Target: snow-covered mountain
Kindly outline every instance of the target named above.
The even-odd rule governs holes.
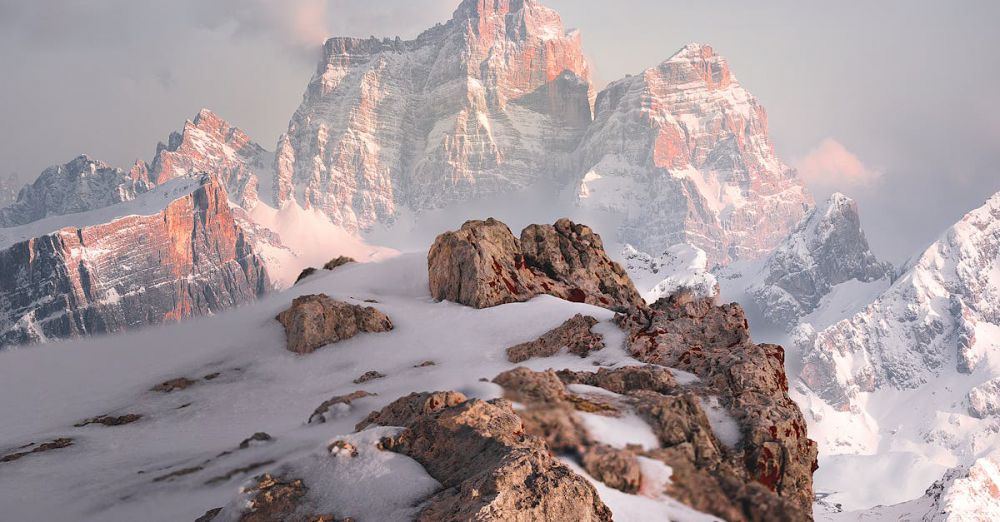
[[[505,193],[566,175],[571,155],[591,118],[589,69],[580,45],[580,34],[565,32],[558,14],[534,0],[464,0],[447,23],[436,26],[412,40],[332,38],[324,45],[324,56],[276,152],[276,204],[295,201],[303,206],[320,208],[337,224],[351,230],[366,229],[377,223],[391,221],[401,209],[428,210],[456,202]]]
[[[270,165],[272,156],[239,128],[227,122],[209,110],[203,108],[194,119],[186,121],[183,130],[170,135],[167,144],[159,143],[149,169],[149,178],[158,185],[174,178],[201,173],[211,173],[219,177],[226,186],[230,199],[250,211],[258,202],[258,173],[263,174]]]
[[[707,252],[712,264],[762,257],[779,244],[810,208],[812,199],[794,171],[778,159],[768,136],[766,114],[762,105],[737,82],[725,60],[706,45],[690,44],[659,65],[611,84],[597,96],[594,121],[580,147],[578,158],[581,180],[577,190],[581,206],[610,211],[622,217],[619,237],[642,251],[655,252],[674,244],[689,243]]]
[[[138,162],[128,171],[113,167],[103,162],[82,155],[65,164],[48,168],[32,183],[21,189],[15,202],[8,206],[0,209],[0,227],[10,227],[22,225],[48,217],[89,211],[132,200],[152,187],[145,164]]]
[[[837,192],[822,204],[816,207],[766,259],[761,274],[762,280],[752,284],[748,291],[760,308],[764,316],[776,324],[792,329],[799,319],[819,308],[823,298],[829,295],[837,285],[851,281],[867,283],[891,277],[893,272],[891,264],[879,261],[871,252],[862,227],[856,202]]]
[[[893,286],[862,311],[818,333],[804,351],[803,380],[825,400],[839,407],[849,408],[858,394],[883,389],[912,389],[927,383],[931,377],[946,373],[971,374],[1000,347],[1000,235],[1000,193],[990,198],[985,205],[967,214],[924,252],[898,279]]]

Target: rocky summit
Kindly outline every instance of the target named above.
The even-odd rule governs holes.
[[[625,271],[607,256],[600,237],[588,227],[563,219],[552,225],[531,225],[523,230],[518,240],[506,225],[492,218],[487,220],[466,222],[459,231],[443,233],[435,241],[428,255],[428,262],[431,294],[436,298],[453,301],[480,308],[527,300],[541,294],[547,294],[576,302],[587,303],[611,309],[624,309],[641,305],[643,301]]]

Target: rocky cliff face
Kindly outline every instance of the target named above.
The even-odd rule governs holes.
[[[567,172],[571,155],[591,118],[589,72],[577,33],[565,33],[558,14],[533,0],[464,0],[450,21],[424,32],[413,41],[337,38],[326,41],[324,56],[276,152],[275,198],[278,204],[291,200],[323,210],[337,224],[353,231],[391,220],[403,208],[422,210],[442,207],[449,203],[509,192]]]
[[[158,144],[155,156],[149,169],[149,178],[158,185],[175,178],[202,173],[210,173],[219,177],[225,184],[232,200],[248,210],[252,209],[258,198],[258,180],[254,169],[265,169],[270,155],[244,132],[206,109],[202,109],[194,119],[186,121],[182,132],[175,132],[171,134],[166,144]]]
[[[969,213],[926,250],[890,288],[862,311],[820,332],[807,342],[804,351],[803,380],[826,401],[847,409],[858,392],[867,392],[882,388],[915,389],[933,376],[946,372],[972,373],[1000,343],[1000,298],[1000,257],[1000,193],[990,198],[984,206]]]
[[[175,183],[144,195],[131,210],[137,214],[78,228],[71,226],[5,246],[0,252],[0,263],[4,268],[0,277],[0,345],[6,346],[99,333],[113,332],[205,314],[253,300],[269,287],[269,279],[259,258],[250,247],[242,229],[235,222],[223,186],[209,176]],[[169,189],[180,190],[181,184],[189,187],[183,196],[162,205]]]
[[[583,175],[578,187],[579,202],[586,207],[610,211],[622,216],[621,240],[647,252],[657,252],[673,244],[690,243],[707,252],[712,264],[763,256],[780,243],[804,215],[813,202],[795,172],[777,158],[767,133],[767,116],[761,104],[737,82],[725,60],[706,45],[690,44],[659,65],[611,84],[597,96],[594,121],[578,151],[579,172]]]
[[[133,199],[138,195],[148,191],[152,186],[145,165],[138,161],[128,172],[82,155],[65,164],[51,167],[42,172],[38,179],[21,190],[15,202],[0,210],[0,227],[12,227],[36,221],[51,216],[78,213],[105,207]]]
[[[816,309],[823,297],[830,293],[834,286],[852,280],[868,282],[892,276],[893,268],[890,264],[879,261],[871,252],[861,225],[856,203],[851,199],[838,193],[813,210],[782,244],[764,262],[764,281],[749,288],[749,294],[759,305],[764,315],[777,324],[792,328],[798,319]]]

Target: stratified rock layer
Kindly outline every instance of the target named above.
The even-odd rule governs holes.
[[[649,307],[618,316],[617,322],[628,334],[628,351],[638,359],[687,371],[698,376],[703,386],[712,393],[739,424],[743,440],[731,457],[740,461],[750,479],[763,485],[805,514],[810,513],[813,499],[812,476],[817,460],[817,445],[807,437],[806,424],[801,412],[788,395],[788,384],[784,366],[784,350],[779,346],[753,343],[750,338],[746,316],[738,304],[716,306],[711,299],[696,299],[685,292],[658,301]]]
[[[0,342],[4,346],[99,333],[114,332],[211,313],[254,300],[271,286],[261,260],[249,245],[242,229],[235,223],[224,188],[213,177],[203,177],[191,193],[173,201],[151,216],[130,215],[107,223],[79,228],[68,228],[14,244],[0,251]]]
[[[612,309],[625,309],[643,304],[642,299],[622,268],[606,256],[601,238],[588,227],[563,219],[552,225],[531,225],[522,232],[520,239],[515,238],[507,226],[492,218],[485,221],[468,221],[457,231],[440,234],[428,254],[429,277],[431,293],[435,299],[452,301],[480,308],[527,300],[541,294],[547,294],[576,302],[583,302]]]
[[[416,394],[403,398],[386,408],[392,413],[377,414],[376,419],[406,428],[400,435],[383,441],[383,447],[408,456],[419,462],[445,488],[426,500],[416,520],[425,521],[526,521],[540,520],[611,521],[611,513],[599,498],[594,487],[552,456],[542,439],[525,434],[521,420],[506,401],[459,400],[458,393]],[[429,404],[435,396],[442,398]]]
[[[711,264],[761,257],[780,243],[803,216],[813,201],[794,171],[777,159],[767,133],[767,118],[763,106],[732,77],[727,61],[705,45],[689,44],[660,65],[608,85],[596,98],[595,119],[578,150],[579,200],[587,208],[609,211],[623,217],[618,239],[646,252],[659,252],[674,244],[689,243],[707,252]]]
[[[464,0],[449,21],[424,32],[414,40],[334,38],[327,41],[317,70],[276,151],[276,202],[293,201],[323,210],[335,223],[351,230],[363,229],[392,220],[400,209],[426,210],[455,202],[507,193],[568,172],[570,157],[591,119],[589,69],[582,51],[579,33],[565,33],[558,13],[532,0]]]
[[[289,351],[302,354],[310,353],[323,346],[348,339],[364,332],[385,332],[393,329],[392,323],[386,315],[372,307],[363,307],[334,300],[324,294],[301,296],[294,300],[292,306],[275,317],[284,327]]]

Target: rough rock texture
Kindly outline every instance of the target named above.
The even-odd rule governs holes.
[[[244,489],[249,496],[245,511],[241,513],[238,519],[241,522],[351,522],[350,519],[338,519],[328,514],[321,514],[303,513],[309,511],[304,502],[308,489],[302,479],[287,479],[266,474],[255,478],[254,484]]]
[[[968,394],[969,407],[969,411],[972,416],[982,419],[992,416],[1000,416],[1000,378],[995,378],[973,388]]]
[[[802,380],[825,401],[844,410],[858,406],[852,402],[857,394],[883,388],[914,389],[943,372],[972,373],[997,345],[996,328],[1000,327],[1000,282],[996,275],[1000,267],[1000,194],[995,194],[983,206],[969,213],[947,231],[904,271],[891,287],[860,312],[825,329],[804,343]]]
[[[363,307],[334,300],[324,294],[302,296],[295,299],[290,308],[280,313],[276,318],[284,327],[287,339],[287,349],[293,352],[303,354],[310,353],[323,346],[351,338],[360,333],[369,332],[383,332],[392,330],[392,323],[386,315],[372,307]]]
[[[349,408],[353,402],[363,398],[374,396],[371,393],[359,390],[346,395],[339,396],[335,396],[325,401],[318,406],[308,420],[309,424],[323,423],[327,422],[327,416],[331,409],[339,405],[344,405],[341,407]]]
[[[558,453],[574,456],[591,476],[611,487],[629,493],[641,492],[652,497],[667,495],[696,509],[731,521],[754,520],[804,520],[809,512],[789,499],[781,497],[754,479],[743,457],[748,450],[742,446],[728,447],[715,435],[713,423],[702,407],[701,398],[714,392],[699,385],[681,387],[667,368],[656,366],[600,369],[597,373],[564,371],[535,372],[520,368],[500,374],[494,381],[504,388],[505,396],[521,405],[517,412],[524,422],[527,433],[544,438],[549,448]],[[613,417],[637,415],[649,425],[659,442],[655,448],[633,445],[626,447],[610,446],[588,430],[582,415]],[[662,462],[674,470],[670,481],[663,491],[649,490],[657,486],[657,479],[643,476],[640,457]],[[579,385],[595,386],[600,393],[575,387]]]
[[[250,246],[242,229],[236,224],[223,187],[212,177],[206,176],[183,185],[173,185],[170,192],[153,191],[143,195],[142,200],[161,201],[182,188],[186,190],[176,199],[163,201],[150,215],[129,215],[103,224],[67,228],[0,247],[0,345],[5,346],[92,334],[116,332],[218,311],[254,300],[271,286],[262,261]]]
[[[594,317],[577,314],[558,327],[544,334],[536,340],[509,347],[506,351],[509,362],[519,363],[534,357],[550,357],[565,348],[571,353],[585,357],[593,351],[603,349],[605,345],[601,334],[592,332],[591,328],[598,322]]]
[[[383,440],[383,447],[411,457],[420,463],[445,488],[426,500],[416,520],[425,521],[523,521],[546,520],[611,521],[611,514],[590,484],[552,456],[542,439],[525,434],[521,420],[506,401],[496,400],[487,402],[475,399],[448,405],[442,400],[429,409],[427,394],[413,394],[386,408],[388,412],[377,415],[381,420],[407,428],[397,436]],[[456,400],[460,394],[444,394]]]
[[[73,445],[74,441],[70,438],[61,437],[56,439],[39,444],[32,443],[16,449],[18,450],[0,457],[0,463],[12,462],[32,454],[40,453],[68,447]]]
[[[628,351],[638,359],[687,371],[698,376],[702,384],[738,422],[742,435],[736,459],[741,461],[749,477],[773,491],[804,513],[810,513],[812,502],[812,474],[816,466],[817,445],[806,436],[806,424],[801,412],[788,395],[788,384],[784,366],[784,351],[780,346],[754,343],[750,340],[747,321],[742,308],[736,304],[716,306],[711,299],[697,299],[687,292],[657,301],[647,309],[640,309],[617,317],[618,324],[628,333]]]
[[[534,0],[463,0],[451,20],[422,33],[414,40],[332,38],[325,43],[323,56],[300,105],[276,149],[275,198],[279,204],[291,200],[322,210],[337,224],[353,231],[391,220],[403,208],[418,210],[438,208],[448,203],[506,193],[568,172],[571,155],[591,118],[591,86],[578,32],[566,34],[558,14]]]
[[[436,299],[453,301],[479,308],[524,301],[541,294],[547,294],[576,302],[584,302],[612,309],[623,309],[642,305],[642,299],[622,268],[606,256],[601,238],[588,227],[563,219],[552,225],[531,225],[522,232],[520,239],[515,238],[508,227],[494,218],[483,221],[468,221],[459,230],[442,234],[436,239],[428,254],[429,275],[431,294]]]
[[[226,186],[231,199],[249,211],[257,202],[258,180],[254,170],[264,170],[270,159],[270,154],[251,140],[247,134],[206,109],[202,109],[194,119],[186,121],[182,133],[175,132],[170,135],[167,144],[159,143],[153,160],[149,168],[149,178],[158,185],[174,178],[201,173],[210,173],[219,177]]]
[[[861,225],[856,202],[836,192],[823,204],[814,209],[792,233],[766,260],[764,269],[766,276],[763,282],[750,288],[749,293],[758,304],[765,316],[776,323],[793,327],[799,318],[815,310],[823,297],[830,293],[833,286],[852,280],[868,282],[893,276],[892,264],[879,261],[871,252]]]
[[[584,207],[610,211],[623,217],[619,239],[643,251],[658,252],[674,244],[689,243],[707,252],[711,264],[760,257],[776,247],[802,218],[813,201],[796,174],[776,157],[767,133],[766,111],[734,78],[725,59],[706,45],[690,44],[659,65],[634,76],[613,82],[596,97],[595,118],[578,150],[579,200]]]
[[[326,270],[332,270],[350,263],[354,263],[356,262],[353,258],[345,256],[339,256],[326,263],[323,267]]]
[[[133,199],[138,195],[148,191],[153,187],[144,165],[138,162],[130,171],[114,168],[103,162],[82,155],[65,164],[48,168],[32,183],[21,189],[15,202],[6,207],[0,209],[0,227],[12,227],[37,221],[50,216],[72,214],[102,208]]]

